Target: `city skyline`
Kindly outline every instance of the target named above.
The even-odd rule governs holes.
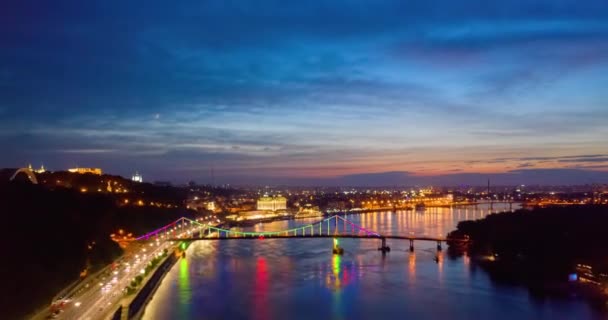
[[[0,13],[0,145],[4,151],[0,167],[45,166],[53,170],[78,166],[95,167],[128,177],[137,170],[150,180],[194,181],[223,183],[340,184],[414,184],[484,184],[488,178],[498,184],[571,184],[608,182],[608,112],[605,85],[608,81],[608,9],[605,1],[558,1],[490,3],[482,7],[475,1],[433,3],[389,1],[373,4],[340,0],[327,4],[286,4],[278,7],[268,2],[235,5],[223,1],[166,6],[153,2],[145,7],[124,3],[120,9],[96,1],[64,7],[59,3],[37,5],[34,9],[21,2],[5,3]]]

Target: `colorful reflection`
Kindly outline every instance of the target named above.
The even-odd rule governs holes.
[[[192,295],[192,291],[190,286],[189,267],[187,259],[183,258],[184,259],[180,259],[178,284],[179,292],[179,303],[182,314],[187,315],[187,310],[191,303]]]
[[[268,274],[266,262],[265,258],[259,257],[256,262],[255,285],[254,290],[255,294],[254,299],[254,307],[253,318],[263,320],[269,318],[268,311],[268,301],[267,296],[269,288],[268,287]]]
[[[443,282],[444,261],[444,259],[443,252],[437,252],[436,255],[435,260],[437,264],[438,268],[438,279],[440,284],[444,283]]]
[[[332,273],[327,273],[326,278],[326,283],[327,287],[334,290],[338,290],[341,288],[342,282],[340,278],[341,266],[341,256],[339,255],[333,255],[332,258],[332,262],[331,266],[332,270]]]
[[[343,313],[342,298],[342,285],[347,283],[341,280],[342,264],[342,259],[340,255],[333,255],[332,262],[332,275],[328,274],[328,287],[332,289],[332,313],[334,319],[344,319]]]
[[[409,255],[408,262],[408,273],[410,282],[414,282],[416,277],[416,256],[415,252],[411,252]]]
[[[333,255],[332,264],[334,276],[339,280],[339,276],[341,269],[341,256],[339,255]],[[337,244],[338,240],[339,239],[334,239],[334,243]]]
[[[331,268],[331,272],[328,272],[325,277],[326,286],[334,291],[339,291],[351,282],[356,275],[356,271],[354,265],[350,264],[350,268],[346,268],[343,263],[341,255],[333,255],[332,258]]]

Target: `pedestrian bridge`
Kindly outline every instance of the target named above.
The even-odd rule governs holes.
[[[314,223],[279,231],[269,231],[255,232],[226,229],[208,225],[183,217],[163,227],[136,238],[136,240],[147,240],[186,241],[202,240],[207,241],[230,240],[275,239],[288,239],[299,238],[303,239],[326,238],[378,239],[382,241],[379,250],[384,251],[391,251],[386,244],[386,239],[408,240],[410,244],[410,251],[414,250],[414,241],[432,241],[437,242],[437,249],[441,250],[441,244],[446,241],[467,242],[467,239],[453,239],[442,237],[403,235],[383,235],[377,232],[364,228],[341,216],[335,215]]]

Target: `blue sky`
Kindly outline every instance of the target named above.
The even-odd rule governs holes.
[[[403,172],[404,185],[412,177],[431,177],[440,184],[457,174],[508,175],[523,171],[553,173],[537,183],[580,182],[564,171],[608,171],[608,89],[608,5],[607,1],[312,1],[221,1],[166,2],[68,1],[41,3],[30,1],[4,1],[0,6],[0,145],[4,151],[0,167],[16,167],[30,163],[56,169],[78,166],[100,166],[108,172],[129,175],[137,169],[150,179],[209,182],[213,166],[217,182],[246,183],[322,183],[345,176],[363,177],[353,183],[364,183],[368,173]]]

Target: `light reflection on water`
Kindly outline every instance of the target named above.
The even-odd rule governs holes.
[[[555,301],[551,300],[540,303],[529,298],[527,291],[521,288],[496,286],[491,282],[486,274],[472,265],[469,256],[451,260],[443,252],[437,253],[435,242],[415,242],[415,252],[409,253],[409,242],[393,240],[388,243],[392,250],[385,257],[377,251],[379,240],[342,239],[339,245],[345,249],[344,256],[332,255],[333,239],[266,239],[209,242],[199,241],[192,244],[188,250],[186,259],[182,259],[166,276],[144,313],[144,319],[381,319],[389,318],[502,319],[586,319],[599,318],[582,302]],[[429,208],[424,213],[412,212],[381,212],[346,216],[363,227],[385,234],[444,236],[461,220],[482,218],[490,212],[486,205],[478,208]],[[258,230],[280,230],[317,221],[312,220],[281,221],[254,227]],[[497,210],[507,209],[509,205],[495,206]]]
[[[188,315],[189,313],[188,309],[192,304],[192,291],[190,287],[190,271],[188,267],[188,259],[182,259],[178,262],[179,266],[178,291],[179,297],[179,301],[180,315]]]

